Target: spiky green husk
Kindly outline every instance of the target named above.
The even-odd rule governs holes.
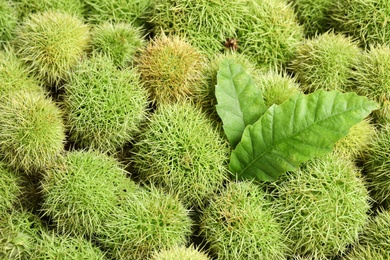
[[[282,228],[274,216],[271,204],[265,197],[263,190],[258,186],[252,183],[246,182],[232,183],[227,184],[227,188],[211,201],[209,206],[202,212],[200,224],[201,232],[210,246],[211,252],[219,259],[229,259],[233,260],[246,259],[284,259],[287,251],[286,242],[282,233]]]
[[[42,200],[41,185],[42,175],[38,174],[32,175],[21,174],[19,183],[21,191],[18,199],[18,203],[14,208],[18,209],[20,208],[27,211],[31,212],[37,215],[41,214],[41,204]]]
[[[260,1],[256,0],[210,1],[206,0],[194,1],[190,0],[170,1],[159,0],[155,2],[148,14],[149,21],[154,27],[155,32],[162,30],[166,33],[170,34],[186,36],[192,44],[211,57],[225,49],[224,44],[230,37],[238,39],[238,50],[253,59],[260,66],[265,68],[277,66],[288,61],[294,53],[296,47],[303,38],[303,29],[297,22],[293,9],[282,0],[274,0]]]
[[[367,96],[369,98],[376,101],[380,104],[380,109],[373,112],[375,120],[382,123],[390,121],[390,73],[388,73],[390,70],[390,47],[387,45],[377,45],[360,57],[358,64],[352,74],[350,82],[350,87],[361,95]]]
[[[285,227],[285,233],[291,242],[290,246],[294,254],[304,255],[318,259],[328,259],[345,251],[348,245],[356,241],[368,218],[367,212],[370,208],[368,192],[356,167],[345,158],[341,158],[338,154],[333,153],[325,157],[313,159],[300,169],[284,176],[284,179],[275,191],[275,207],[282,222]]]
[[[220,64],[226,59],[232,59],[236,63],[240,64],[244,68],[245,72],[251,76],[257,84],[259,79],[258,80],[258,75],[261,70],[245,55],[237,52],[226,52],[224,53],[219,53],[214,55],[208,65],[205,69],[205,79],[206,85],[212,85],[214,88],[217,83],[217,75],[219,68]],[[213,96],[214,94],[214,90],[213,88]]]
[[[318,89],[333,90],[341,90],[343,91],[347,89],[348,81],[349,77],[351,77],[352,69],[357,64],[361,51],[357,44],[349,38],[343,35],[331,32],[327,32],[314,38],[306,40],[304,44],[298,47],[296,55],[289,65],[289,67],[295,74],[303,89],[308,92],[312,92]]]
[[[42,232],[40,240],[34,253],[33,259],[36,260],[68,259],[87,260],[101,260],[105,259],[103,252],[98,248],[88,241],[81,237],[75,237],[59,235],[51,231],[49,232]]]
[[[100,24],[107,21],[112,22],[119,22],[132,23],[138,26],[144,24],[144,14],[147,9],[152,3],[154,1],[148,0],[134,0],[130,1],[126,0],[84,0],[86,7],[87,13],[86,17],[88,21],[96,24]]]
[[[210,258],[205,254],[199,251],[192,246],[190,247],[178,246],[174,246],[174,247],[157,252],[150,258],[153,260],[195,260],[193,259],[200,260],[209,260]]]
[[[107,219],[98,234],[97,239],[100,244],[116,259],[149,259],[153,252],[167,249],[176,246],[184,246],[187,242],[191,233],[192,222],[188,215],[188,211],[183,206],[176,196],[166,194],[155,188],[146,189],[142,188],[134,192],[128,192],[122,198],[121,202]]]
[[[21,192],[20,183],[20,178],[12,171],[7,168],[4,163],[0,162],[0,219],[4,215],[10,210],[12,209],[13,205],[17,202],[17,198]]]
[[[297,46],[300,45],[303,39],[303,27],[298,24],[296,15],[291,5],[287,4],[285,0],[250,0],[243,3],[247,6],[248,10],[244,15],[244,23],[238,27],[238,31],[239,51],[245,54],[256,62],[258,66],[266,69],[270,68],[274,69],[286,65],[295,54]]]
[[[227,52],[222,54],[216,54],[212,57],[210,62],[205,66],[204,71],[204,83],[200,87],[200,92],[199,90],[195,97],[195,102],[200,105],[203,111],[210,116],[211,119],[217,122],[221,122],[221,121],[216,111],[215,106],[217,102],[215,94],[215,87],[217,84],[217,75],[219,67],[223,60],[228,59],[232,59],[236,63],[240,64],[244,68],[246,73],[250,75],[254,80],[257,85],[258,81],[259,70],[245,55],[234,52]]]
[[[92,45],[94,50],[101,52],[109,56],[113,60],[115,65],[119,67],[125,67],[130,64],[131,64],[137,51],[146,43],[141,32],[140,28],[136,27],[131,24],[127,23],[118,23],[106,22],[96,26],[93,31],[92,36]]]
[[[360,159],[364,160],[366,152],[371,146],[373,142],[374,138],[376,134],[376,127],[372,124],[368,118],[355,125],[351,127],[347,135],[341,139],[335,144],[334,151],[343,157],[347,157],[353,160]]]
[[[299,93],[301,90],[299,84],[296,83],[295,78],[292,78],[283,73],[278,72],[273,70],[266,73],[261,73],[258,78],[258,85],[262,91],[263,96],[266,106],[270,107],[274,104],[279,105],[281,104],[293,95]]]
[[[186,102],[180,104],[162,105],[151,118],[148,126],[140,136],[140,141],[135,144],[134,154],[131,159],[138,170],[142,179],[152,183],[178,196],[183,202],[188,207],[203,205],[207,199],[222,187],[223,181],[227,179],[226,163],[227,159],[228,149],[226,141],[221,138],[219,134],[205,115],[196,107],[190,103]]]
[[[66,123],[69,127],[70,133],[69,139],[75,142],[82,147],[87,147],[104,152],[113,153],[120,148],[126,143],[132,140],[139,129],[140,124],[145,117],[148,103],[147,98],[147,92],[141,85],[138,72],[134,69],[130,69],[118,70],[109,57],[99,54],[95,54],[90,59],[86,59],[78,65],[69,80],[69,83],[64,85],[65,92],[64,101],[64,105],[66,113]]]
[[[367,153],[367,160],[365,164],[365,168],[367,173],[368,183],[369,188],[371,192],[371,196],[379,203],[383,203],[385,206],[390,207],[390,177],[389,173],[390,169],[390,160],[389,156],[390,152],[390,123],[382,126],[375,137],[371,146]]]
[[[36,246],[40,239],[40,234],[42,227],[38,217],[28,212],[22,211],[16,211],[2,217],[0,220],[0,258],[3,259],[17,260],[18,259],[33,259],[34,253]]]
[[[45,178],[42,184],[42,191],[44,200],[42,207],[44,214],[50,216],[53,220],[59,233],[66,234],[92,236],[111,214],[113,210],[118,205],[118,197],[123,189],[135,190],[135,184],[126,178],[125,172],[114,158],[95,152],[77,151],[68,153],[63,164],[57,168],[52,170]]]
[[[21,59],[27,64],[29,68],[41,81],[46,83],[50,86],[53,85],[58,86],[62,81],[67,79],[72,69],[81,58],[84,52],[89,47],[89,27],[77,16],[57,11],[48,11],[40,13],[32,14],[17,28],[15,43],[17,47],[17,52]]]
[[[347,256],[342,259],[355,260],[366,260],[370,259],[383,260],[390,259],[390,212],[388,211],[381,212],[366,226],[364,231],[361,235],[358,243]]]
[[[227,38],[237,38],[236,32],[238,25],[243,22],[243,15],[247,8],[245,4],[246,0],[234,0],[230,1],[218,0],[211,1],[207,0],[181,0],[177,1],[155,0],[147,14],[148,22],[152,24],[154,33],[164,32],[168,35],[176,35],[185,36],[191,44],[210,56],[214,55],[224,49],[224,44]]]
[[[388,23],[388,17],[390,17],[389,0],[338,0],[333,3],[331,18],[334,22],[333,26],[343,33],[351,36],[360,40],[361,44],[367,48],[370,44],[384,44],[390,42],[390,23]]]
[[[78,17],[82,18],[85,13],[83,0],[15,0],[14,2],[18,12],[19,18],[21,20],[33,13],[38,13],[47,11],[51,10],[52,11],[60,11],[66,13],[77,15]]]
[[[304,256],[296,255],[292,257],[291,260],[316,260],[316,258],[311,256]]]
[[[62,119],[62,111],[58,108],[54,102],[40,93],[18,91],[1,97],[0,108],[0,152],[4,158],[4,160],[11,168],[25,172],[28,174],[47,169],[51,167],[61,155],[64,149],[65,129]]]
[[[1,0],[0,3],[0,48],[6,42],[13,38],[15,29],[17,25],[18,19],[18,17],[16,9],[13,2],[11,1],[5,0]]]
[[[37,92],[44,93],[44,90],[41,86],[38,80],[33,77],[29,75],[29,72],[25,65],[16,55],[13,49],[9,46],[7,46],[4,51],[0,51],[0,83],[1,81],[0,90],[0,96],[10,92],[24,90],[28,92]]]
[[[203,82],[202,70],[204,65],[204,60],[202,55],[190,44],[183,38],[174,36],[170,37],[162,34],[149,42],[148,46],[143,50],[140,56],[137,60],[137,66],[140,72],[143,81],[150,94],[152,101],[157,104],[164,103],[170,103],[185,99],[199,92],[200,86]]]
[[[330,15],[333,5],[336,0],[291,0],[291,1],[296,12],[300,23],[304,26],[304,30],[307,37],[312,37],[319,34],[324,33],[330,29],[331,29],[331,20]]]

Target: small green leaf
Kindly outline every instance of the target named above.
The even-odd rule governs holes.
[[[294,170],[303,162],[332,151],[333,145],[349,132],[349,128],[361,121],[373,110],[377,108],[377,104],[355,93],[343,93],[336,91],[327,92],[320,90],[308,95],[298,94],[293,96],[285,102],[278,106],[271,106],[259,120],[252,125],[247,126],[243,134],[241,141],[232,152],[229,168],[240,179],[254,179],[258,181],[274,181],[284,172]]]
[[[266,110],[261,90],[255,86],[253,80],[250,75],[247,74],[242,66],[236,63],[231,59],[226,59],[221,62],[217,77],[217,85],[215,89],[215,93],[217,101],[216,109],[218,114],[222,120],[224,131],[233,149],[240,141],[242,134],[246,126],[252,124],[257,121]]]

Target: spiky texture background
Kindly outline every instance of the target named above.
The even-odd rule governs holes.
[[[155,188],[151,188],[139,189],[134,192],[126,192],[122,197],[121,203],[114,208],[114,212],[108,217],[98,234],[97,239],[102,246],[108,251],[110,255],[117,259],[129,260],[132,259],[136,260],[149,259],[154,252],[167,249],[176,246],[184,246],[187,242],[191,233],[192,222],[187,211],[178,199],[178,197],[167,194]]]
[[[84,6],[83,0],[13,0],[14,4],[18,12],[19,20],[23,20],[31,14],[34,13],[38,13],[48,11],[58,11],[75,15],[81,18],[83,17],[85,11]]]
[[[390,211],[382,211],[370,221],[370,223],[365,227],[364,232],[360,235],[359,242],[354,246],[352,250],[344,259],[353,260],[357,260],[376,259],[381,260],[390,259]]]
[[[40,241],[40,233],[42,229],[42,226],[38,217],[28,212],[24,211],[15,211],[0,218],[0,257],[3,259],[33,259],[36,244]]]
[[[389,156],[390,152],[390,124],[386,124],[381,127],[374,139],[371,148],[367,152],[367,160],[365,164],[365,169],[366,169],[369,187],[371,191],[371,195],[377,202],[382,203],[387,206],[390,206],[390,178],[389,174],[390,166],[390,160]]]
[[[350,39],[341,34],[335,34],[332,32],[328,32],[311,39],[306,40],[303,45],[300,45],[297,49],[296,57],[294,57],[289,65],[289,69],[291,69],[296,76],[303,89],[308,92],[312,92],[318,89],[332,90],[336,89],[337,90],[345,91],[348,84],[348,80],[352,73],[352,70],[357,64],[361,51],[357,44]]]
[[[135,186],[126,176],[124,171],[116,160],[103,154],[96,152],[76,151],[68,153],[63,164],[52,170],[45,178],[42,184],[43,194],[44,201],[42,205],[43,213],[53,219],[56,229],[59,233],[83,236],[84,235],[93,236],[110,215],[117,206],[119,199],[120,192],[123,189],[133,190]]]
[[[41,233],[41,237],[35,249],[33,259],[41,260],[60,259],[96,260],[102,260],[106,259],[102,251],[91,243],[91,242],[81,237],[75,237],[63,235],[59,235],[54,232],[50,231],[45,231]]]
[[[142,51],[140,57],[136,61],[143,81],[145,86],[148,90],[152,101],[157,104],[164,103],[170,103],[185,99],[187,99],[198,92],[203,81],[202,71],[204,64],[203,56],[190,44],[183,38],[175,36],[169,37],[164,34],[162,34],[149,42],[148,46]]]
[[[20,180],[19,184],[20,186],[21,192],[18,198],[18,204],[13,208],[22,209],[31,212],[36,215],[41,215],[42,190],[41,188],[42,174],[29,175],[25,174],[20,174]]]
[[[138,26],[144,24],[144,14],[146,10],[151,4],[154,1],[148,0],[134,0],[130,1],[126,0],[84,0],[86,8],[86,19],[92,23],[99,24],[107,21],[110,22],[121,22],[132,23]]]
[[[390,70],[390,48],[387,44],[381,45],[371,46],[372,48],[361,56],[351,76],[350,85],[351,90],[355,91],[361,95],[367,96],[369,98],[376,101],[380,104],[380,110],[374,111],[373,115],[376,121],[382,123],[390,121],[390,74],[388,73]]]
[[[155,0],[147,13],[148,21],[153,27],[153,32],[158,34],[162,31],[169,35],[175,35],[186,36],[190,43],[206,54],[210,55],[214,55],[224,49],[224,44],[227,38],[237,38],[236,34],[237,26],[243,22],[243,15],[247,8],[244,0],[234,0],[230,1],[218,0],[213,1],[205,0],[181,0],[177,1]]]
[[[9,40],[13,38],[15,29],[17,27],[18,17],[17,11],[12,1],[5,0],[1,0],[0,3],[0,48],[2,48],[2,45]]]
[[[210,57],[225,50],[224,43],[229,39],[238,39],[238,51],[246,54],[260,66],[265,68],[279,66],[290,59],[303,36],[303,28],[298,24],[293,8],[281,0],[274,0],[260,1],[256,0],[210,1],[205,0],[197,1],[186,0],[174,1],[165,1],[161,0],[155,2],[147,13],[149,23],[153,25],[155,34],[162,30],[167,34],[186,36],[192,44]]]
[[[258,79],[258,85],[262,92],[263,96],[266,106],[270,107],[274,104],[279,105],[295,94],[301,92],[300,84],[296,83],[296,79],[289,76],[285,73],[278,72],[274,70],[269,71],[264,73],[259,74]]]
[[[64,150],[65,130],[62,118],[63,113],[52,100],[39,93],[21,91],[10,93],[1,97],[0,108],[0,145],[0,153],[4,157],[4,161],[14,169],[22,171],[29,174],[47,169],[53,166]]]
[[[187,258],[262,259],[342,259],[350,248],[351,258],[390,258],[375,248],[387,248],[389,238],[384,219],[378,230],[364,225],[369,207],[367,192],[359,173],[347,160],[354,160],[365,167],[366,185],[375,201],[370,208],[389,207],[389,191],[387,139],[380,138],[387,130],[386,122],[390,109],[387,87],[388,35],[389,3],[383,0],[159,0],[0,0],[0,194],[0,259],[147,259],[160,256],[183,259]],[[281,103],[299,90],[295,74],[304,74],[311,79],[322,78],[316,86],[331,89],[348,79],[348,85],[337,88],[356,92],[380,103],[382,108],[374,113],[373,126],[366,120],[352,128],[347,136],[336,144],[331,162],[319,158],[303,165],[299,171],[286,174],[276,183],[232,183],[227,167],[230,150],[215,108],[215,90],[217,72],[222,58],[231,58],[242,65],[260,89],[268,106]],[[296,63],[304,67],[301,72],[287,69],[291,60],[301,55],[300,50],[309,47],[309,53]],[[298,79],[307,93],[315,89],[308,89],[305,79]],[[326,32],[332,25],[338,34]],[[126,172],[114,157],[126,164]],[[374,126],[383,130],[376,135]],[[354,244],[360,230],[360,241]]]
[[[302,169],[286,174],[275,192],[275,207],[282,222],[287,236],[290,240],[290,246],[293,252],[300,255],[306,255],[318,259],[327,259],[345,251],[348,245],[356,241],[368,218],[367,212],[370,208],[368,192],[357,169],[352,163],[336,154],[329,155],[309,161]]]
[[[17,203],[17,199],[21,191],[20,184],[21,181],[17,174],[7,168],[4,163],[0,162],[0,218],[12,209],[13,205]]]
[[[174,246],[174,247],[157,252],[150,258],[153,260],[192,260],[196,259],[199,260],[208,260],[210,259],[207,255],[202,252],[199,251],[192,246],[188,247],[182,246]]]
[[[82,62],[76,67],[74,72],[69,80],[68,84],[64,85],[65,92],[63,104],[66,115],[66,123],[70,130],[69,139],[82,147],[95,149],[104,152],[113,153],[127,143],[132,140],[139,130],[140,124],[144,120],[148,103],[147,96],[147,92],[141,85],[138,72],[134,69],[130,69],[118,70],[111,59],[103,54],[96,54]]]
[[[360,40],[362,46],[367,47],[371,44],[384,44],[390,42],[390,24],[387,22],[390,15],[389,2],[388,0],[335,0],[332,9],[331,17],[333,21],[333,25],[337,30]]]
[[[57,11],[46,11],[46,12],[31,14],[17,29],[15,40],[16,49],[19,56],[28,66],[31,71],[41,80],[50,86],[55,85],[59,85],[62,81],[67,79],[72,69],[82,57],[84,52],[89,45],[90,38],[89,31],[89,27],[77,16]]]
[[[9,46],[6,46],[4,51],[0,51],[0,79],[1,83],[0,88],[0,95],[3,95],[7,93],[23,90],[27,92],[33,92],[44,93],[44,90],[41,85],[39,81],[29,74],[29,71],[25,65],[16,55],[13,48]]]
[[[344,157],[349,157],[352,161],[359,160],[359,159],[364,161],[365,157],[366,159],[367,152],[371,147],[375,138],[376,134],[376,127],[372,124],[370,119],[366,117],[366,119],[351,127],[347,135],[341,139],[336,143],[334,147],[334,151]]]
[[[304,26],[304,29],[306,37],[312,37],[316,35],[324,33],[330,29],[331,29],[331,20],[330,16],[335,0],[289,0],[292,4],[296,13],[300,23]]]
[[[132,64],[135,54],[144,46],[145,42],[140,28],[128,23],[118,23],[106,22],[100,25],[96,25],[92,32],[92,45],[94,50],[105,54],[111,58],[116,66],[121,67],[125,67]]]
[[[178,196],[187,207],[203,205],[208,198],[220,189],[227,178],[227,171],[226,166],[228,149],[226,141],[220,137],[219,133],[214,129],[212,124],[200,110],[190,103],[183,103],[160,106],[159,108],[151,118],[148,127],[142,133],[134,149],[134,155],[131,159],[143,180],[154,184]]]
[[[282,227],[277,221],[273,214],[272,203],[266,199],[264,193],[259,186],[249,182],[232,182],[227,185],[226,189],[213,199],[205,210],[203,210],[200,223],[201,231],[210,247],[211,253],[219,259],[239,260],[250,259],[282,259],[286,256],[287,250],[285,238],[282,232]]]
[[[267,69],[271,68],[275,69],[286,65],[295,54],[297,46],[300,45],[303,39],[303,27],[298,24],[296,15],[292,7],[283,0],[250,0],[240,3],[246,5],[247,11],[243,16],[244,22],[240,24],[237,30],[239,45],[239,51],[245,54],[256,62],[257,66]],[[238,13],[233,16],[240,16]]]

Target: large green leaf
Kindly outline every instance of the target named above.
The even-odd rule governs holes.
[[[239,142],[246,126],[252,124],[257,121],[266,110],[261,90],[255,86],[253,80],[250,75],[247,74],[242,66],[227,58],[222,61],[219,67],[217,78],[217,85],[215,89],[215,94],[217,101],[216,109],[218,114],[222,120],[224,131],[233,149]]]
[[[255,123],[246,127],[240,142],[232,153],[229,167],[232,172],[237,175],[238,179],[254,179],[260,181],[273,181],[284,172],[294,170],[303,162],[331,151],[335,143],[348,133],[350,127],[364,119],[372,110],[377,108],[377,104],[364,97],[359,96],[355,93],[343,93],[336,91],[327,92],[320,90],[308,95],[300,94],[295,95],[280,105],[270,107],[260,119]]]

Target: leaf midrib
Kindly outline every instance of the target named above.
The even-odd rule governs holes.
[[[262,156],[265,154],[273,148],[279,145],[285,141],[287,139],[289,139],[296,135],[304,131],[302,130],[301,130],[285,138],[276,144],[267,148],[263,153],[256,157],[253,156],[254,149],[252,147],[252,158],[254,158],[240,173],[241,175],[249,168],[261,158],[265,156]],[[337,116],[343,114],[350,112],[354,110],[358,110],[363,108],[362,104],[359,108],[355,107],[351,109],[345,110],[339,113],[331,115],[332,116],[327,117],[324,119],[317,121],[314,123],[303,129],[305,129],[309,128],[319,123]],[[295,115],[296,107],[296,102],[294,105],[294,113]],[[274,130],[274,124],[272,124],[272,129]],[[264,171],[262,169],[262,172],[268,176]],[[274,131],[273,131],[272,135],[274,135]],[[272,119],[273,117],[274,119],[274,113],[273,115]],[[274,137],[271,138],[274,140]],[[287,161],[283,158],[283,160]],[[278,156],[281,158],[283,157]],[[261,120],[261,119],[262,118],[258,119]]]

